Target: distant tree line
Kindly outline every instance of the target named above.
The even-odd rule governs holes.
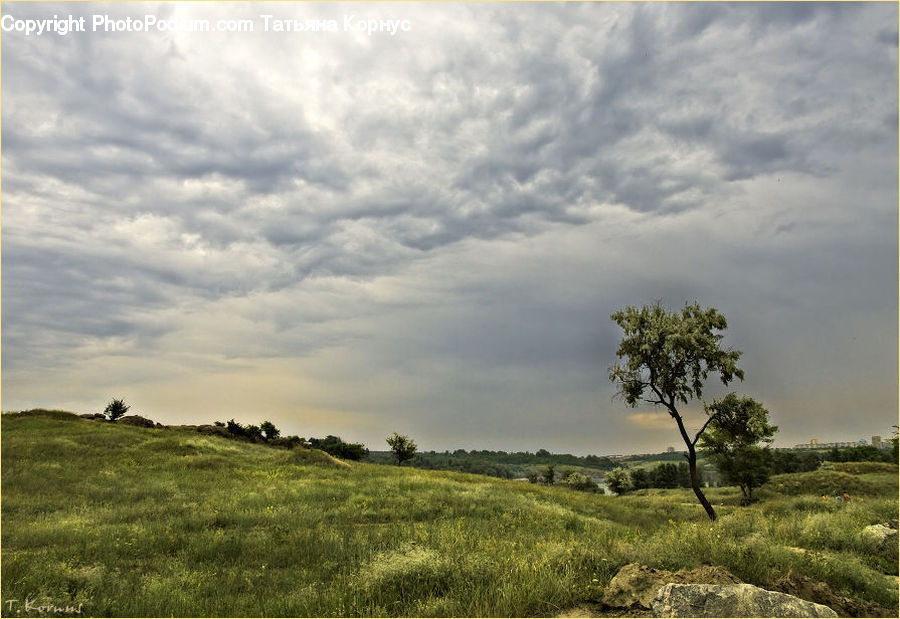
[[[676,464],[671,462],[663,462],[650,469],[642,468],[626,469],[619,467],[606,474],[604,481],[613,493],[620,495],[630,491],[653,488],[669,489],[676,488],[691,488],[691,480],[689,467],[687,461]],[[698,469],[700,483],[704,482],[702,470]]]
[[[871,445],[861,445],[853,447],[841,449],[833,448],[829,451],[826,459],[835,462],[896,462],[896,444],[893,449],[881,449]]]
[[[554,454],[542,448],[533,453],[525,451],[513,452],[486,450],[458,450],[441,452],[431,451],[419,452],[405,462],[412,467],[429,470],[445,470],[484,475],[506,479],[526,478],[532,475],[540,476],[546,466],[552,464],[557,466],[601,471],[609,470],[617,466],[614,461],[606,457],[591,455],[582,457],[569,454]],[[375,463],[396,463],[396,454],[391,451],[371,451],[366,460]]]

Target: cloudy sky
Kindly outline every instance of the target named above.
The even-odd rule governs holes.
[[[626,408],[607,378],[621,332],[608,316],[621,307],[661,301],[673,310],[693,301],[718,308],[730,321],[724,343],[741,351],[746,380],[735,388],[764,402],[781,430],[776,445],[887,436],[897,419],[898,265],[898,8],[896,3],[278,4],[56,4],[3,2],[2,54],[2,409],[48,407],[99,412],[111,397],[124,397],[136,412],[168,424],[271,420],[285,432],[309,437],[332,433],[379,450],[393,430],[410,435],[425,449],[520,449],[602,454],[657,451],[680,444],[671,420],[651,407]],[[93,32],[93,15],[143,20],[148,15],[182,27],[194,20],[249,20],[254,32]],[[12,20],[86,17],[86,31],[25,36]],[[335,20],[337,32],[266,32],[264,14],[276,19]],[[355,31],[359,19],[408,20],[406,31],[369,33]]]

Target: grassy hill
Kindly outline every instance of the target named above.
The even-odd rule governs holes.
[[[25,598],[58,607],[82,605],[82,614],[92,616],[553,616],[580,603],[596,600],[617,569],[630,561],[668,569],[709,564],[725,566],[742,580],[766,587],[794,574],[825,583],[836,593],[897,613],[897,549],[880,549],[860,532],[865,526],[897,517],[897,468],[815,471],[814,494],[803,494],[804,480],[787,475],[761,490],[762,503],[740,509],[736,488],[710,489],[721,518],[711,524],[688,490],[656,490],[618,498],[473,475],[339,461],[313,449],[282,450],[174,429],[144,428],[91,421],[63,412],[2,415],[2,600],[20,600],[18,608],[3,604],[3,616],[39,616],[22,610]],[[820,497],[824,490],[840,492],[849,479],[856,480],[853,501],[845,504]]]

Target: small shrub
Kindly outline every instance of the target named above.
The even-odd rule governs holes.
[[[152,428],[155,427],[155,423],[150,419],[137,415],[130,415],[119,418],[118,423],[135,426]]]
[[[288,449],[292,449],[302,447],[307,447],[309,446],[305,439],[294,435],[284,437],[280,437],[273,438],[270,442],[271,446],[282,447]]]
[[[585,474],[574,471],[563,478],[562,483],[563,484],[568,487],[576,490],[590,492],[597,492],[601,490],[598,484],[589,476]]]
[[[551,463],[546,466],[543,472],[542,478],[545,484],[549,485],[553,485],[556,477],[555,472],[555,466]]]

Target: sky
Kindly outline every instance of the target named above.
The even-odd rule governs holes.
[[[381,450],[392,431],[411,436],[422,449],[547,450],[580,454],[644,453],[682,446],[672,419],[650,405],[628,408],[607,377],[622,332],[609,318],[617,309],[660,302],[673,311],[695,301],[727,316],[723,345],[741,351],[745,380],[725,388],[710,379],[708,399],[735,390],[763,402],[778,428],[777,446],[889,436],[898,418],[898,7],[896,3],[272,3],[3,3],[2,47],[2,410],[40,407],[99,413],[114,396],[124,398],[134,412],[166,424],[271,420],[285,435],[338,436]],[[85,31],[24,33],[27,22],[85,17]],[[334,31],[274,32],[276,20],[319,20]],[[702,404],[684,407],[689,425],[700,426]]]

